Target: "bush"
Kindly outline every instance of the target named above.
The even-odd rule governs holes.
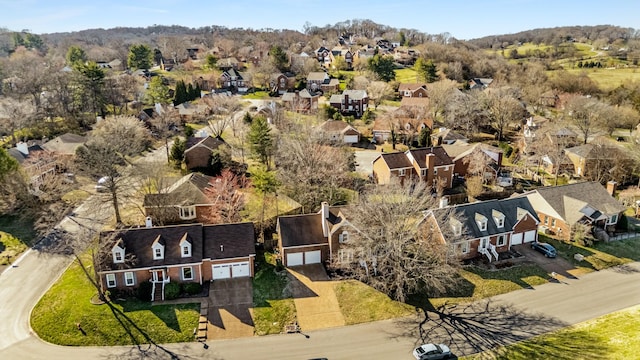
[[[185,283],[187,284],[183,284],[183,291],[188,294],[190,295],[194,295],[199,294],[202,290],[202,286],[198,283]]]
[[[171,283],[166,284],[164,289],[165,293],[165,300],[172,300],[178,298],[181,292],[181,289],[180,284],[173,282],[169,282]]]
[[[151,301],[152,284],[149,282],[141,282],[137,290],[137,297],[142,301]]]
[[[504,142],[500,142],[499,144],[499,148],[503,150],[504,154],[505,157],[508,158],[510,157],[512,152],[513,152],[513,149],[508,143]]]

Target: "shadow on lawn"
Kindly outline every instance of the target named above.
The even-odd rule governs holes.
[[[577,336],[561,333],[549,335],[553,338],[536,338],[520,344],[515,348],[507,349],[503,347],[567,326],[564,322],[539,314],[527,313],[509,304],[497,303],[485,300],[479,302],[460,305],[451,305],[445,304],[436,308],[427,300],[415,307],[420,321],[416,323],[415,319],[405,318],[400,328],[405,330],[400,336],[414,338],[416,344],[441,342],[449,345],[454,353],[468,355],[488,351],[489,358],[506,359],[520,358],[525,359],[532,358],[575,359],[577,355],[595,358],[602,358],[609,352],[603,339],[583,331],[578,331]]]

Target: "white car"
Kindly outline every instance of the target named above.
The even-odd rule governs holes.
[[[109,180],[110,182],[110,178],[109,176],[105,176],[105,177],[100,178],[95,186],[95,190],[98,192],[104,192],[108,191],[108,187],[107,187]]]
[[[423,344],[415,349],[413,352],[414,357],[419,360],[432,360],[449,359],[453,357],[451,353],[450,349],[447,345],[441,344]]]

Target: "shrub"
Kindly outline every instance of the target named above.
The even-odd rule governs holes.
[[[202,289],[202,286],[198,283],[185,283],[187,284],[183,284],[183,291],[188,294],[191,295],[195,295],[200,293]]]
[[[142,301],[151,301],[151,297],[152,285],[150,282],[141,282],[137,290],[137,297]]]
[[[172,300],[178,298],[180,294],[181,290],[180,284],[173,282],[169,282],[171,283],[166,284],[164,289],[165,293],[165,300]]]

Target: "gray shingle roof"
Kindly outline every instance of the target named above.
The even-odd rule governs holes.
[[[281,241],[283,247],[287,247],[322,244],[327,244],[327,239],[324,237],[322,229],[322,214],[304,214],[302,215],[282,216],[278,218],[279,228],[279,234]]]

